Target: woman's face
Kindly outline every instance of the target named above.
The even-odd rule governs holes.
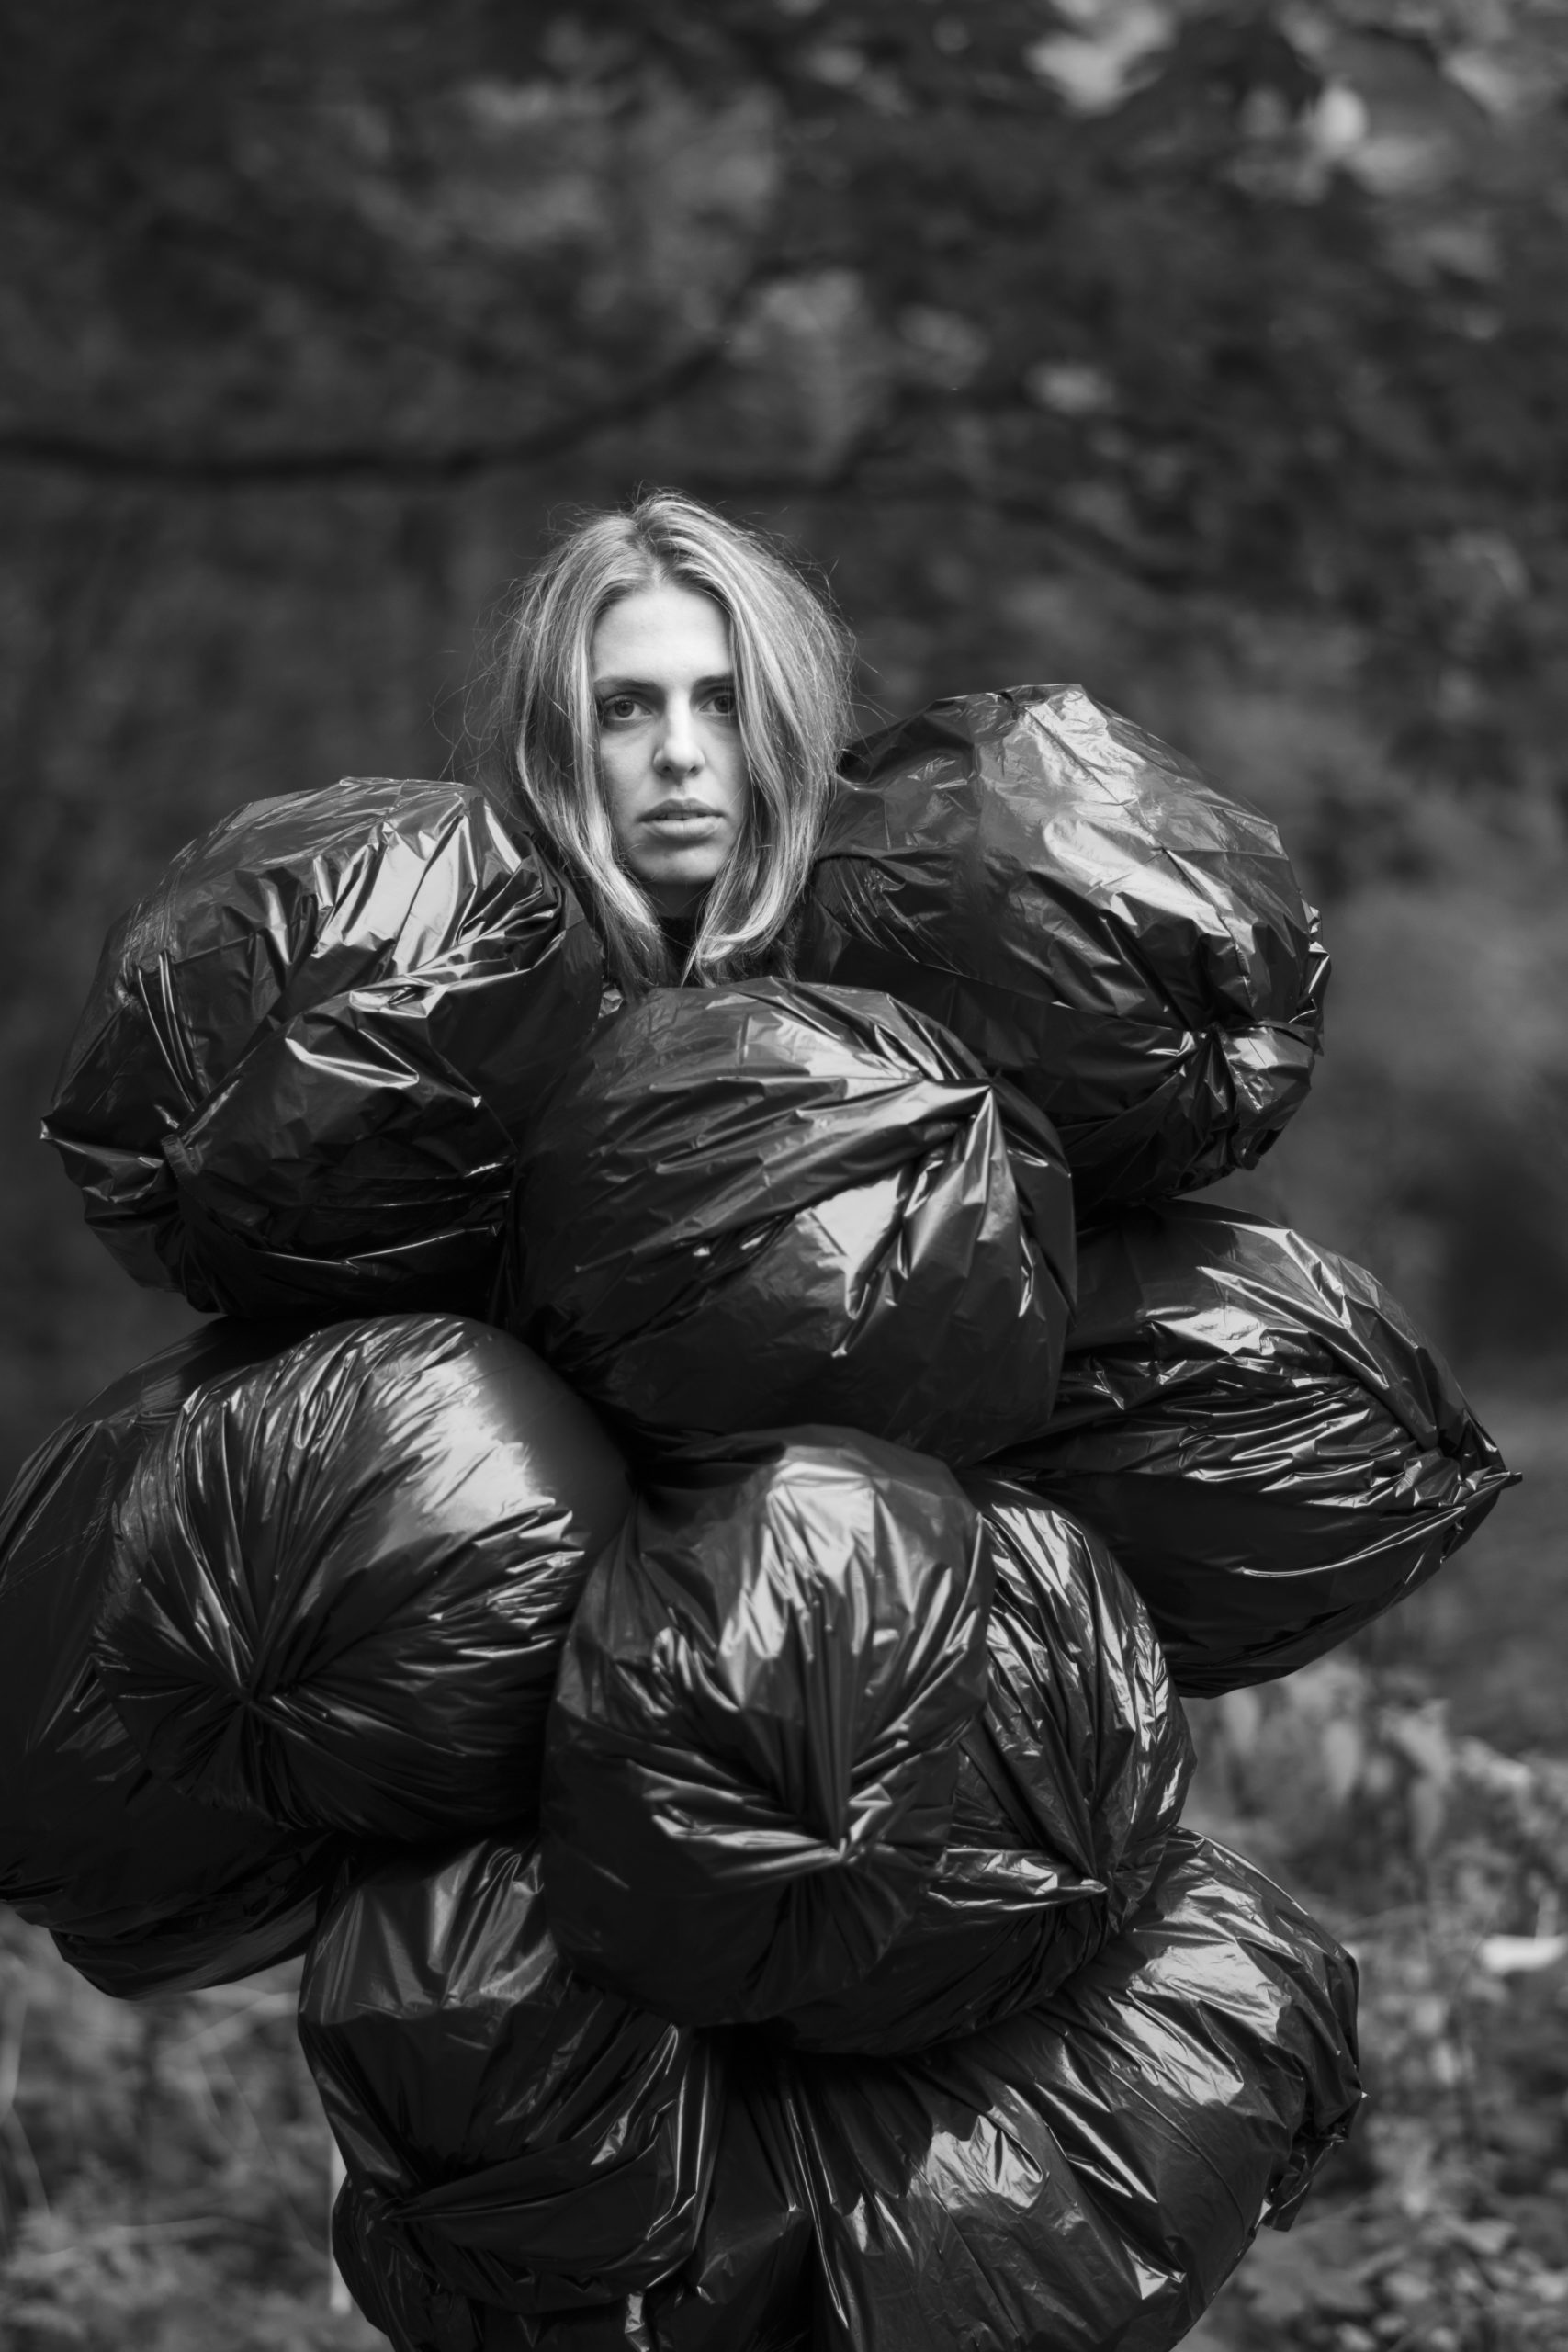
[[[719,872],[743,831],[750,788],[743,762],[728,617],[710,597],[671,582],[626,595],[604,611],[590,648],[604,785],[615,839],[621,859],[661,914],[682,914],[697,901]]]

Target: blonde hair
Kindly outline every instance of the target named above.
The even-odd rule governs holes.
[[[678,492],[655,491],[622,510],[592,514],[563,537],[523,586],[502,619],[492,707],[485,734],[510,797],[585,897],[621,985],[637,989],[686,976],[715,981],[754,970],[778,944],[806,882],[850,724],[852,641],[824,597],[770,541]],[[705,897],[684,972],[679,971],[651,901],[618,855],[603,785],[590,647],[604,611],[626,595],[669,583],[705,594],[726,613],[731,637],[741,745],[750,788],[741,836]]]

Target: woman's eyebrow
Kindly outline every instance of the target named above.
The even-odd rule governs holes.
[[[616,673],[593,676],[592,684],[594,691],[603,694],[638,693],[654,696],[665,691],[661,683]],[[734,672],[728,671],[700,677],[693,682],[691,692],[700,692],[720,687],[735,687]]]

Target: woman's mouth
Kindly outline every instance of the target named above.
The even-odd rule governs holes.
[[[660,805],[649,811],[641,820],[644,826],[674,836],[695,835],[711,830],[722,821],[719,812],[701,804],[671,802]]]

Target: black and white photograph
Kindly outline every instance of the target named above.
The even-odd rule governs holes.
[[[1551,0],[0,0],[0,2352],[1568,2352],[1568,5]]]

